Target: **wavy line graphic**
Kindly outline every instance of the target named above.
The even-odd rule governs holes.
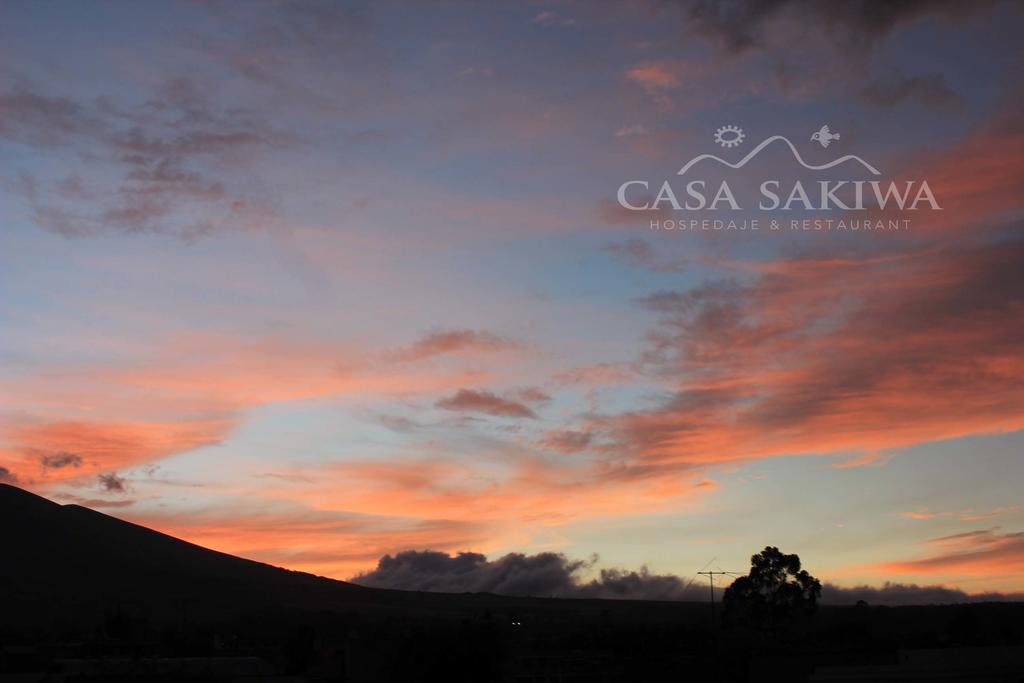
[[[768,137],[736,164],[730,163],[716,156],[708,154],[699,155],[688,162],[678,171],[677,175],[683,175],[694,165],[698,162],[707,159],[714,160],[733,169],[739,169],[745,165],[763,149],[774,141],[780,140],[786,143],[792,152],[795,158],[801,165],[810,170],[822,170],[830,168],[850,160],[859,162],[874,175],[881,175],[877,169],[856,155],[847,155],[822,165],[810,165],[803,160],[793,143],[788,138],[779,135]]]

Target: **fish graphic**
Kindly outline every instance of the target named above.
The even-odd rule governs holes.
[[[817,141],[821,144],[823,148],[827,148],[832,141],[840,139],[840,134],[831,132],[828,125],[823,125],[820,130],[814,133],[811,137],[811,141]]]

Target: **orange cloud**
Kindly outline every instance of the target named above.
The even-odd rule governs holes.
[[[534,530],[560,525],[570,521],[678,509],[716,486],[687,468],[637,468],[626,463],[549,460],[511,446],[489,452],[471,462],[442,457],[343,462],[302,469],[269,478],[247,492],[249,498],[282,502],[299,500],[320,510],[356,511],[364,515],[410,519],[474,523],[489,531],[491,541],[515,537],[526,543]],[[400,544],[392,550],[404,549]]]
[[[971,509],[964,510],[958,513],[951,511],[944,511],[934,512],[924,508],[914,511],[901,512],[902,516],[912,519],[924,520],[931,519],[942,516],[942,517],[955,516],[962,521],[982,521],[1006,514],[1015,513],[1019,511],[1019,506],[1015,505],[1009,506],[1000,506],[987,511],[982,511]]]
[[[629,69],[626,74],[626,79],[642,87],[649,92],[661,90],[675,89],[681,86],[679,71],[678,65],[661,62],[647,62]]]
[[[992,518],[1006,514],[1016,513],[1020,509],[1018,505],[1012,505],[1010,506],[1000,506],[988,511],[965,510],[960,513],[959,518],[964,521],[980,521]]]
[[[1024,532],[1000,533],[998,527],[971,531],[934,539],[928,542],[933,551],[925,557],[913,560],[884,563],[875,569],[881,573],[913,575],[941,575],[978,576],[1020,574],[1024,573]]]
[[[169,397],[180,396],[210,407],[234,408],[270,402],[306,399],[332,395],[368,393],[411,393],[448,387],[473,375],[463,372],[439,373],[429,369],[394,369],[376,364],[373,357],[349,348],[328,342],[286,338],[242,339],[221,335],[182,333],[168,339],[161,351],[148,361],[126,368],[100,371],[102,375],[120,384]]]
[[[20,482],[51,483],[136,465],[177,453],[218,443],[235,424],[230,418],[173,422],[131,422],[110,420],[31,422],[11,424],[6,431],[6,438],[12,445],[0,452],[10,462]],[[74,458],[68,466],[53,467],[54,458],[61,462]]]
[[[213,549],[290,568],[343,579],[373,564],[384,554],[407,548],[441,548],[449,550],[487,546],[486,527],[472,521],[402,518],[313,508],[297,502],[262,499],[256,501],[250,500],[242,504],[226,503],[183,511],[126,511],[124,517],[129,520]]]
[[[970,224],[975,232],[1003,228],[1002,221],[1024,214],[1024,199],[1020,191],[1020,178],[1024,176],[1024,108],[1019,103],[1019,93],[1014,93],[1015,99],[994,119],[971,134],[961,142],[942,152],[921,160],[899,175],[904,179],[927,180],[937,200],[943,209],[915,219],[915,225],[930,230],[959,230]]]
[[[172,511],[144,505],[124,508],[127,519],[215,549],[342,579],[370,566],[382,555],[408,549],[476,550],[482,552],[535,542],[534,534],[573,521],[677,509],[717,486],[685,470],[646,469],[614,464],[556,464],[510,450],[501,454],[503,462],[465,462],[442,458],[344,462],[274,473],[259,478],[242,477],[227,490],[202,490],[212,503],[179,505]],[[145,481],[136,481],[136,490],[146,491]]]
[[[924,520],[931,519],[940,514],[949,514],[947,513],[937,513],[929,511],[926,508],[918,511],[910,511],[902,512],[901,515],[911,519]]]
[[[658,292],[641,303],[662,316],[647,357],[651,371],[676,380],[676,393],[657,408],[609,416],[597,422],[605,437],[631,456],[647,463],[709,463],[788,454],[878,453],[923,442],[979,433],[996,433],[1024,428],[1024,387],[1018,380],[1024,368],[1018,344],[1024,333],[1024,242],[1010,241],[1001,244],[905,254],[899,259],[793,259],[774,263],[752,282],[720,281],[682,292]]]
[[[335,344],[278,338],[246,339],[214,334],[182,333],[171,336],[139,356],[105,364],[59,368],[17,379],[16,399],[3,406],[8,417],[0,423],[1,442],[0,464],[20,482],[42,485],[144,463],[222,441],[250,408],[268,403],[332,397],[437,393],[483,378],[479,371],[394,366]],[[494,341],[479,334],[473,338],[477,345]],[[438,350],[443,341],[434,340],[427,350]]]

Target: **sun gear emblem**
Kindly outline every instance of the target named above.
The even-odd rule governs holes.
[[[714,136],[714,141],[724,148],[730,148],[738,146],[743,140],[745,135],[741,128],[733,125],[726,125],[718,128]]]

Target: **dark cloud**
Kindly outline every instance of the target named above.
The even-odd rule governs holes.
[[[528,407],[522,403],[506,399],[486,391],[478,391],[462,389],[452,396],[438,401],[435,406],[447,410],[463,412],[475,412],[504,417],[517,418],[534,418],[538,416]]]
[[[63,178],[45,181],[15,167],[20,193],[38,226],[73,237],[109,231],[156,232],[192,237],[268,212],[264,199],[257,200],[248,187],[257,183],[247,163],[256,151],[290,140],[241,109],[216,105],[207,94],[216,89],[181,77],[166,81],[143,99],[123,104],[105,97],[76,101],[63,96],[42,93],[21,81],[9,92],[0,94],[0,138],[34,148],[36,153],[59,162],[67,171]]]
[[[815,0],[734,0],[727,2],[712,0],[682,0],[690,32],[713,40],[729,52],[740,52],[766,44],[766,34],[775,20],[788,19],[808,33],[824,30],[840,40],[845,47],[864,47],[883,37],[895,28],[931,16],[953,19],[962,18],[991,7],[995,1],[965,2],[958,0],[891,0],[884,2],[869,0],[849,0],[841,2],[822,2]]]
[[[920,76],[905,76],[890,74],[871,83],[861,90],[860,95],[865,102],[879,106],[893,106],[906,102],[913,102],[931,107],[952,107],[962,103],[961,97],[946,85],[944,77],[940,74],[935,74]]]
[[[853,605],[860,601],[873,605],[885,606],[951,604],[972,602],[1017,601],[1024,600],[1024,594],[1016,593],[1007,594],[994,592],[975,594],[969,594],[961,590],[938,585],[920,586],[915,584],[887,583],[880,587],[860,586],[848,588],[842,588],[828,583],[824,583],[821,600],[823,604],[838,605]]]
[[[354,583],[372,587],[449,593],[484,592],[514,596],[614,599],[706,601],[706,586],[675,575],[657,575],[642,567],[639,571],[603,569],[591,581],[583,578],[596,565],[597,557],[587,560],[573,560],[560,553],[540,553],[533,555],[513,553],[489,561],[484,554],[463,552],[453,555],[436,551],[406,551],[380,558],[375,569],[352,578]],[[939,585],[921,586],[913,584],[887,583],[880,587],[860,586],[845,589],[825,582],[821,600],[824,605],[855,605],[859,600],[874,605],[919,605],[993,601],[1016,601],[1024,598],[1022,594],[989,593],[973,594]]]
[[[12,484],[16,484],[18,482],[18,478],[11,470],[4,466],[0,466],[0,483]]]
[[[43,467],[47,469],[61,469],[67,467],[80,467],[83,461],[79,455],[68,452],[59,452],[51,454],[45,454],[40,456],[40,461]]]
[[[391,354],[394,359],[405,361],[420,360],[444,354],[472,351],[501,351],[517,348],[519,344],[486,331],[470,330],[463,329],[433,332],[418,340],[408,347],[396,351]]]
[[[118,473],[110,473],[108,474],[100,474],[98,477],[99,486],[104,490],[109,492],[124,493],[127,489],[127,481],[116,474]]]
[[[587,561],[570,559],[559,553],[541,553],[534,555],[512,553],[491,561],[479,553],[459,553],[454,556],[435,551],[407,551],[381,557],[376,569],[353,578],[352,582],[374,587],[443,592],[489,592],[503,595],[578,598],[669,600],[698,599],[704,594],[676,576],[651,574],[646,568],[636,571],[609,569],[600,571],[598,578],[586,581],[580,576],[593,567],[597,558]]]
[[[579,586],[577,597],[608,599],[657,600],[691,601],[703,599],[704,590],[691,581],[685,581],[681,578],[673,575],[661,575],[651,574],[645,566],[638,571],[615,569],[602,569],[599,578]]]
[[[899,69],[892,51],[876,48],[897,29],[931,18],[960,22],[995,6],[997,1],[965,2],[954,0],[898,0],[879,2],[872,0],[845,0],[838,2],[811,0],[681,0],[676,4],[683,9],[685,35],[703,39],[717,47],[722,54],[733,57],[757,53],[765,57],[764,65],[771,70],[779,87],[792,97],[818,97],[824,92],[859,90],[876,73],[886,73]],[[861,95],[873,102],[895,99],[941,101],[946,105],[955,97],[942,82],[929,75],[907,77],[905,83],[887,83],[888,77]],[[933,46],[937,52],[950,50],[948,43]]]
[[[586,449],[591,443],[593,439],[593,435],[589,432],[569,430],[554,430],[544,434],[542,438],[538,442],[541,447],[550,449],[567,454],[571,454],[579,452]]]

